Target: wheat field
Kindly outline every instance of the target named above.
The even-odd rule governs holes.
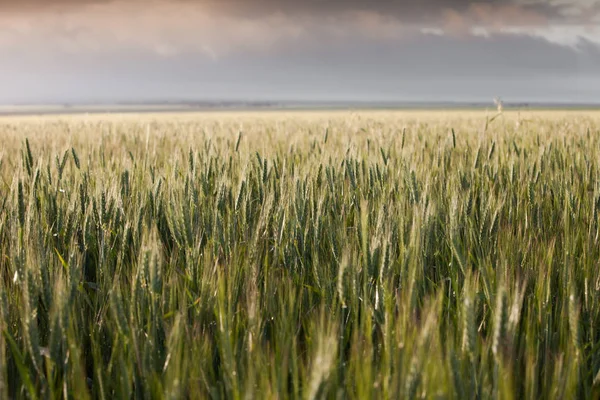
[[[91,399],[209,398],[304,399],[506,399],[599,398],[600,387],[600,112],[514,112],[370,111],[282,112],[26,117],[0,118],[0,399],[40,398]]]

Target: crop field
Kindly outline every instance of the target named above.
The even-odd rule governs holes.
[[[446,399],[561,399],[600,398],[600,112],[507,112],[376,111],[282,112],[15,117],[0,120],[0,399],[163,399],[286,399]]]

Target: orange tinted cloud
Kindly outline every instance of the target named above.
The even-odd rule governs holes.
[[[528,6],[509,1],[497,1],[482,3],[460,0],[447,1],[425,0],[419,2],[361,1],[307,1],[301,2],[266,0],[224,1],[162,0],[44,1],[28,0],[14,1],[0,0],[0,48],[38,46],[72,52],[141,49],[167,56],[184,52],[200,52],[213,59],[238,51],[266,51],[278,46],[291,46],[301,43],[318,44],[330,38],[360,37],[375,40],[400,40],[425,31],[464,37],[475,34],[483,36],[516,32],[543,36],[547,31],[549,40],[568,43],[571,38],[558,40],[559,33],[545,29],[554,24],[559,9],[550,9],[541,2]],[[567,36],[579,31],[572,29],[561,33]]]
[[[472,19],[475,24],[482,25],[494,28],[500,28],[506,26],[535,26],[546,25],[550,22],[548,18],[541,13],[524,7],[513,4],[504,5],[495,7],[488,3],[474,3],[469,8],[467,12],[467,16]]]
[[[446,33],[458,36],[470,35],[474,28],[488,32],[500,32],[503,28],[512,27],[537,28],[543,26],[548,26],[551,22],[548,18],[541,13],[514,4],[495,6],[489,3],[474,3],[467,8],[464,12],[460,13],[452,9],[445,9],[442,16],[441,24]]]

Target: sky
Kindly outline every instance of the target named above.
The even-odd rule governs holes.
[[[600,102],[600,0],[409,0],[89,0],[0,0],[0,104],[31,103],[207,100],[316,101],[488,101],[497,96],[506,101],[533,102]]]

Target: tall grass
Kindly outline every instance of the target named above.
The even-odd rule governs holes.
[[[0,127],[4,140],[0,174],[0,398],[458,398],[599,398],[600,389],[600,122],[592,117],[533,118],[528,124],[514,124],[508,117],[486,122],[485,117],[348,116],[205,120],[6,122]]]

